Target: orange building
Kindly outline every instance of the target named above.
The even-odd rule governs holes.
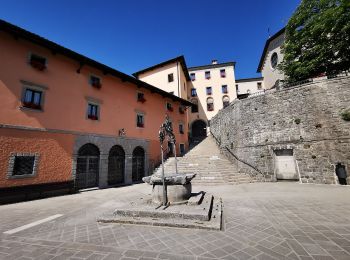
[[[37,196],[41,193],[49,193],[59,189],[78,189],[94,187],[107,187],[112,185],[129,184],[140,181],[142,177],[151,173],[154,167],[160,160],[160,150],[158,138],[159,127],[164,120],[166,114],[170,115],[177,141],[176,148],[177,154],[184,153],[188,148],[188,123],[186,107],[191,106],[190,102],[79,54],[6,22],[0,20],[0,136],[0,193],[8,196]]]

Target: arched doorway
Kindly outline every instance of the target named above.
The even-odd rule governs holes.
[[[125,153],[122,147],[118,145],[114,145],[111,149],[109,153],[108,162],[108,185],[112,185],[124,183],[125,163]]]
[[[132,181],[135,182],[140,182],[145,175],[145,154],[144,149],[138,146],[134,149],[132,157]]]
[[[77,189],[82,189],[94,187],[98,186],[99,170],[99,159],[100,153],[98,147],[89,143],[84,145],[79,149],[78,153],[76,173],[76,185],[75,183]]]
[[[197,120],[192,123],[192,127],[191,131],[192,135],[192,138],[195,142],[195,140],[199,140],[204,139],[207,135],[206,127],[206,123],[202,120]]]

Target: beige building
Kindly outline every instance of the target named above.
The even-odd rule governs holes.
[[[161,89],[184,99],[188,99],[189,90],[188,88],[188,84],[190,81],[189,75],[184,56],[180,56],[175,58],[155,65],[134,73],[133,74],[136,78]]]
[[[216,115],[219,110],[229,105],[230,102],[237,97],[235,85],[235,62],[218,63],[216,60],[212,60],[212,64],[188,68],[191,80],[190,101],[198,104],[198,112],[194,108],[189,115],[190,131],[191,135],[194,139],[203,137],[209,129],[208,127],[210,123],[211,118]]]
[[[236,82],[235,86],[236,88],[237,96],[239,99],[241,95],[243,97],[248,95],[251,94],[262,91],[265,89],[264,84],[264,78],[262,77],[258,77],[260,78],[250,78],[238,79],[234,82]]]
[[[235,74],[234,72],[235,62],[219,63],[215,60],[211,64],[197,67],[187,68],[183,55],[175,58],[150,67],[132,74],[136,77],[136,78],[182,98],[190,101],[195,105],[187,111],[189,125],[190,135],[194,140],[203,138],[207,133],[210,120],[219,110],[228,105],[231,101],[237,97],[235,85]]]
[[[266,42],[264,48],[258,67],[257,72],[261,73],[264,80],[264,84],[267,90],[268,89],[278,86],[279,82],[284,80],[284,76],[282,72],[277,68],[278,64],[283,60],[283,55],[281,52],[281,45],[283,44],[285,35],[285,28],[283,28],[274,35],[269,38]]]

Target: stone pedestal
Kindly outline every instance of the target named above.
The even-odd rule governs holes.
[[[186,184],[182,185],[181,184],[177,185],[170,185],[166,184],[167,200],[169,202],[172,204],[177,203],[186,203],[191,196],[192,188],[191,182]],[[156,204],[161,204],[163,200],[163,185],[161,184],[153,184],[152,197],[152,202]]]
[[[167,174],[165,177],[165,185],[166,189],[167,201],[171,204],[177,204],[186,203],[191,196],[192,188],[191,181],[197,174]],[[148,176],[143,178],[143,181],[153,186],[152,195],[152,203],[157,204],[161,204],[163,201],[163,184],[162,177],[157,175]]]

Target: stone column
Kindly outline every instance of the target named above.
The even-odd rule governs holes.
[[[125,161],[125,184],[132,184],[132,154],[126,154]]]
[[[108,155],[104,154],[101,154],[100,157],[99,175],[99,182],[98,184],[99,188],[104,188],[108,187]]]

